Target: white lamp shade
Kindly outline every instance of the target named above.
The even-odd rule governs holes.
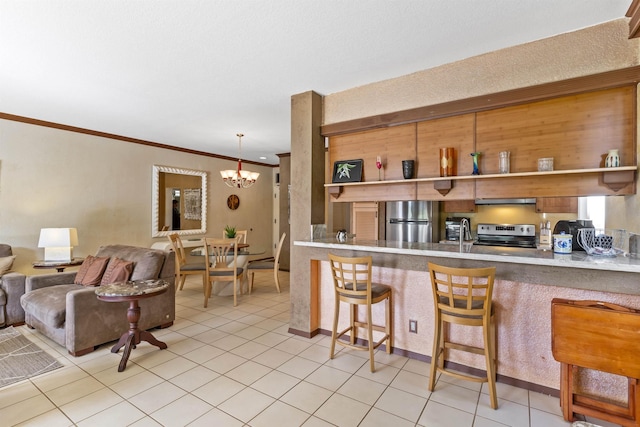
[[[41,229],[38,247],[42,247],[45,248],[44,254],[45,261],[70,261],[73,257],[73,247],[78,245],[77,229],[73,228],[44,228]]]
[[[38,247],[44,248],[49,247],[72,247],[78,245],[77,228],[42,228],[40,234]]]

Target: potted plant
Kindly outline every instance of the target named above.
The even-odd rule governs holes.
[[[230,226],[226,225],[224,229],[226,237],[229,238],[235,238],[236,234],[236,227],[234,226]]]

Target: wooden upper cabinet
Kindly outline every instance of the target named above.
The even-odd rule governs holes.
[[[486,198],[567,197],[609,195],[627,195],[636,193],[636,85],[630,85],[524,104],[385,128],[331,136],[329,140],[329,168],[333,169],[334,161],[363,159],[363,182],[356,185],[330,186],[331,200],[343,202],[408,200],[469,200]],[[454,147],[455,157],[454,179],[444,181],[439,178],[440,148]],[[622,165],[630,170],[604,169],[604,161],[609,149],[618,149]],[[401,162],[406,159],[416,159],[415,179],[403,183]],[[500,151],[510,151],[510,174],[498,175]],[[554,173],[537,172],[538,158],[553,157]],[[471,176],[473,165],[470,155],[478,151],[480,176]],[[378,184],[377,156],[381,156],[384,167],[379,178],[383,181],[394,181],[387,184]]]
[[[376,157],[380,156],[384,167],[380,172],[381,180],[402,180],[402,160],[411,159],[416,159],[416,123],[392,127],[329,137],[329,168],[333,169],[334,162],[344,160],[363,159],[363,182],[379,181],[378,169],[376,167]],[[416,182],[409,182],[390,186],[383,185],[365,186],[344,186],[339,198],[334,200],[338,202],[416,200]]]
[[[474,152],[475,128],[475,113],[417,123],[417,178],[440,177],[440,148],[450,147],[454,149],[454,175],[471,175],[473,168],[470,153]],[[445,197],[434,188],[434,182],[418,182],[417,193],[419,200],[463,200],[475,198],[475,185],[473,180],[452,182],[453,187]]]
[[[477,211],[475,203],[475,200],[445,200],[442,207],[442,210],[447,213],[473,213]]]
[[[578,213],[578,197],[553,197],[549,198],[536,198],[536,212],[541,213]]]
[[[635,129],[635,87],[628,86],[564,97],[477,113],[476,124],[476,151],[481,152],[479,164],[481,174],[498,173],[498,152],[510,151],[510,172],[526,172],[537,171],[537,158],[554,157],[554,170],[585,169],[603,167],[608,149],[616,148],[620,151],[621,166],[636,166]],[[518,177],[507,179],[485,179],[476,181],[476,198],[530,197],[631,194],[635,194],[635,181],[615,191],[604,184],[602,174]]]
[[[357,239],[366,240],[378,240],[379,228],[379,217],[378,202],[357,202],[352,204],[351,225],[351,233],[355,234]]]

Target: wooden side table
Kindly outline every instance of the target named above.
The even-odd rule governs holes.
[[[153,297],[166,292],[169,287],[168,283],[162,280],[148,280],[131,282],[133,281],[115,283],[98,287],[95,292],[99,300],[110,302],[118,302],[129,301],[129,307],[127,313],[127,317],[130,326],[128,331],[124,333],[111,350],[112,353],[117,353],[121,347],[125,347],[121,361],[118,368],[118,372],[122,372],[125,368],[132,349],[136,347],[141,341],[145,341],[162,349],[167,349],[167,344],[156,339],[151,333],[138,328],[138,323],[140,318],[141,312],[138,302],[140,299]]]
[[[561,363],[560,392],[560,403],[565,421],[575,421],[575,414],[580,414],[601,419],[615,424],[627,427],[640,425],[640,347],[640,310],[630,308],[611,303],[596,301],[578,301],[556,298],[552,300],[551,322],[552,328],[552,352],[555,359]],[[619,404],[608,401],[605,397],[589,395],[575,390],[577,368],[585,368],[627,377],[628,388],[626,404]]]
[[[42,260],[34,261],[32,264],[34,269],[50,269],[55,268],[59,272],[63,272],[65,268],[75,266],[81,265],[85,258],[74,258],[68,261],[48,261]]]

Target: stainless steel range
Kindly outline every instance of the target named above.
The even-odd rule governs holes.
[[[477,245],[510,247],[529,248],[536,248],[536,234],[535,225],[531,224],[478,224],[477,229]]]

